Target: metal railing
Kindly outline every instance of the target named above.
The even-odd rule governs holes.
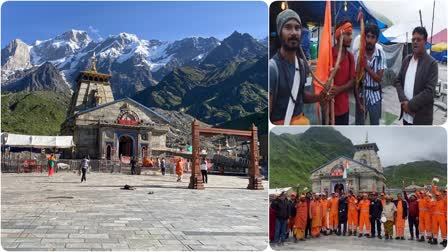
[[[15,173],[48,172],[49,168],[46,160],[28,159],[19,158],[13,159],[1,158],[1,173]],[[90,159],[88,172],[111,173],[116,173],[131,174],[131,166],[132,165],[113,160],[96,160]],[[55,163],[55,172],[70,172],[75,173],[81,170],[81,159],[58,159]],[[142,172],[150,171],[157,172],[161,170],[159,167],[151,167],[153,168],[143,167],[140,163],[136,167],[136,173],[139,174]],[[176,164],[173,162],[166,162],[166,174],[175,174],[175,170]]]

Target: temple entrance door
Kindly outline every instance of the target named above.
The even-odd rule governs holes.
[[[142,160],[144,160],[147,156],[147,150],[146,146],[144,147],[142,147]]]
[[[127,136],[121,136],[119,140],[119,156],[127,156],[132,157],[133,155],[133,141],[131,137]]]
[[[108,145],[106,151],[106,158],[107,160],[111,160],[111,147],[112,146]]]
[[[331,184],[331,192],[336,192],[340,193],[341,191],[344,192],[345,192],[345,188],[344,181],[342,180],[338,181],[332,181]]]

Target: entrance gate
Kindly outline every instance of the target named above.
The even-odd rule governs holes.
[[[249,183],[246,189],[259,190],[263,190],[262,180],[260,176],[258,161],[259,160],[258,141],[258,129],[253,123],[250,131],[246,131],[225,129],[200,127],[198,120],[194,120],[192,123],[192,168],[189,186],[188,189],[204,189],[201,172],[200,171],[200,160],[199,155],[200,139],[200,135],[208,136],[217,135],[233,135],[247,138],[251,139],[250,144],[250,149],[251,157],[250,155],[249,178]]]

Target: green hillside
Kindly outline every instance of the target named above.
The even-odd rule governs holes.
[[[175,69],[161,80],[158,85],[149,87],[137,93],[133,98],[137,101],[149,107],[156,107],[168,110],[174,110],[183,111],[208,124],[216,125],[250,115],[261,111],[267,107],[267,74],[266,55],[258,58],[242,61],[234,61],[224,66],[220,67],[199,66],[197,67],[181,67]]]
[[[254,113],[248,116],[239,118],[219,125],[217,127],[221,128],[225,128],[241,130],[249,130],[253,123],[257,126],[259,135],[266,135],[268,131],[268,110],[267,108],[260,112]]]
[[[2,94],[1,99],[1,122],[2,132],[39,135],[57,135],[60,131],[60,126],[66,117],[66,112],[70,99],[68,96],[59,94],[49,91],[37,91],[35,92],[22,92],[7,94]]]
[[[417,185],[421,186],[430,184],[434,177],[439,177],[440,181],[437,185],[442,185],[442,186],[447,184],[447,164],[440,163],[436,161],[417,161],[414,162],[392,166],[385,167],[384,170],[386,181],[388,187],[402,187],[402,181],[404,180],[406,185],[410,185],[412,181]]]
[[[298,184],[309,187],[311,186],[310,175],[310,170],[316,168],[330,160],[339,156],[353,157],[355,150],[351,141],[345,137],[339,132],[332,128],[322,127],[312,127],[302,134],[295,135],[287,134],[276,135],[271,132],[269,141],[270,143],[270,188],[294,186]]]

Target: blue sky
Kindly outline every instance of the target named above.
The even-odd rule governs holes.
[[[230,35],[233,31],[246,32],[257,38],[263,38],[267,36],[268,20],[268,12],[267,5],[263,2],[7,2],[2,4],[1,13],[1,36],[2,48],[15,38],[19,38],[28,44],[32,44],[36,40],[43,40],[51,38],[71,29],[86,30],[93,39],[103,38],[123,32],[132,33],[143,39],[175,40],[190,36],[214,37],[222,39]]]

